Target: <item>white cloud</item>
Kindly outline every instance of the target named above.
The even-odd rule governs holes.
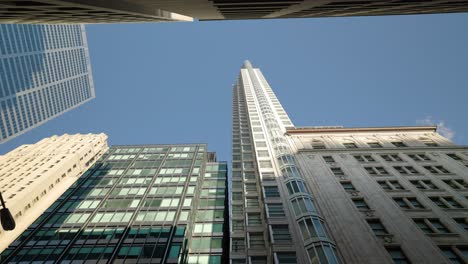
[[[419,120],[418,120],[415,122],[419,125],[436,125],[437,127],[437,132],[443,136],[451,140],[454,138],[455,134],[455,132],[450,128],[446,126],[444,121],[438,120],[434,120],[431,116],[427,116],[426,118]]]

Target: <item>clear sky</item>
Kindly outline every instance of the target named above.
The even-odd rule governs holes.
[[[457,144],[468,145],[468,14],[306,19],[129,24],[87,25],[87,32],[96,92],[96,99],[0,146],[0,153],[4,153],[22,144],[35,142],[52,134],[102,132],[109,134],[109,144],[190,143],[208,143],[210,150],[218,152],[219,160],[230,160],[231,113],[231,89],[244,60],[248,59],[263,72],[296,126],[341,125],[349,127],[414,125],[432,122],[441,124]]]

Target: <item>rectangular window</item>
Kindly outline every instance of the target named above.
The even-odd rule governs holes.
[[[390,191],[390,190],[394,191],[399,190],[404,190],[404,187],[396,180],[382,180],[377,182],[382,188],[382,189]]]
[[[381,176],[390,175],[384,167],[377,166],[379,167],[364,167],[368,174],[375,176]]]
[[[358,148],[356,144],[354,143],[343,143],[343,146],[346,148],[350,149],[354,148]]]
[[[397,154],[383,154],[385,155],[380,155],[382,159],[383,159],[388,162],[400,162],[404,160]]]
[[[454,160],[459,161],[463,161],[463,158],[458,155],[454,153],[447,153],[446,155]]]
[[[402,250],[398,247],[386,247],[387,251],[391,257],[394,262],[394,263],[403,264],[409,264],[411,263],[406,256]]]
[[[277,218],[285,217],[285,214],[283,206],[281,203],[268,203],[266,204],[269,217],[279,217]]]
[[[363,198],[354,198],[356,199],[352,199],[352,200],[356,207],[360,210],[366,210],[370,209],[369,207]]]
[[[264,248],[265,246],[263,235],[263,233],[248,233],[249,243],[249,248],[256,249]]]
[[[262,224],[261,217],[259,213],[248,213],[247,218],[247,222],[249,226],[258,226]]]
[[[404,148],[408,146],[404,143],[400,141],[395,141],[390,143],[392,144],[396,147],[400,148]]]
[[[451,197],[428,197],[439,207],[445,209],[463,209],[464,207],[458,202]]]
[[[280,244],[289,244],[292,242],[292,238],[290,233],[289,232],[288,225],[271,225],[273,243]]]
[[[362,163],[371,162],[375,162],[375,159],[370,155],[355,155],[354,157],[357,161]]]
[[[389,234],[385,227],[384,226],[379,219],[366,219],[367,222],[375,234],[376,235],[385,235]]]
[[[468,255],[468,248],[465,247],[467,246],[440,246],[440,250],[443,252],[447,259],[449,259],[450,263],[452,263],[461,264],[466,263],[466,258]]]
[[[393,199],[401,208],[410,209],[424,209],[424,206],[414,197],[393,197]]]
[[[444,234],[451,233],[449,229],[442,223],[437,219],[413,219],[416,224],[420,229],[427,234]]]
[[[376,142],[369,142],[367,143],[370,148],[382,148],[382,145],[380,143]]]
[[[451,179],[449,180],[443,180],[444,184],[445,183],[454,189],[458,190],[463,189],[467,189],[468,187],[468,183],[462,179]]]
[[[422,166],[431,173],[434,174],[450,174],[451,172],[447,170],[447,169],[442,166],[438,165],[440,166]]]
[[[439,190],[439,188],[430,180],[411,180],[410,182],[417,188],[421,190]]]
[[[343,176],[345,175],[341,168],[337,167],[332,167],[330,168],[332,172],[335,176]]]
[[[271,198],[280,197],[280,194],[277,186],[264,186],[265,197],[267,198]]]
[[[401,175],[409,175],[420,174],[414,167],[410,166],[394,166],[393,168],[398,171]]]
[[[335,161],[333,157],[331,156],[322,156],[322,157],[326,163],[334,163]]]
[[[346,191],[356,191],[355,187],[353,185],[350,181],[344,181],[340,182],[343,187]]]

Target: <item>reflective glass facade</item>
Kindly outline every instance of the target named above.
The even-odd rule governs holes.
[[[83,25],[34,25],[0,24],[0,143],[4,142],[46,122],[51,119],[94,98],[94,87],[92,79],[89,56],[84,27]]]
[[[1,260],[10,263],[208,263],[223,263],[228,256],[226,251],[228,240],[224,236],[227,225],[227,165],[223,162],[217,162],[206,151],[206,146],[201,144],[192,145],[157,145],[113,147],[20,236],[1,256]]]

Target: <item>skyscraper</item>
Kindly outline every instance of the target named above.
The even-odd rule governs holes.
[[[463,0],[430,0],[406,1],[396,0],[362,1],[355,0],[343,1],[280,0],[264,0],[260,1],[242,0],[174,0],[170,1],[164,0],[116,0],[110,1],[84,0],[37,0],[33,1],[15,0],[0,0],[0,22],[17,23],[104,23],[137,22],[182,21],[191,21],[192,17],[201,20],[252,19],[297,18],[324,17],[363,16],[422,14],[468,12],[468,3]]]
[[[438,134],[435,127],[387,127],[365,128],[321,127],[295,128],[260,71],[247,61],[243,66],[233,90],[232,186],[231,195],[231,263],[441,263],[465,263],[468,250],[468,236],[466,232],[468,205],[466,194],[468,186],[468,148],[456,145]]]
[[[16,227],[14,231],[5,231],[0,227],[0,253],[17,237],[80,177],[107,149],[107,138],[106,134],[69,135],[65,134],[61,136],[52,136],[30,145],[23,145],[0,157],[0,188],[7,205],[15,219]]]
[[[90,100],[95,97],[89,55],[84,26],[80,25],[27,25],[1,24],[0,29],[0,144],[30,130]]]
[[[228,214],[227,205],[227,166],[226,162],[217,162],[215,154],[207,151],[205,144],[186,144],[184,145],[157,145],[117,146],[111,147],[107,153],[87,171],[38,219],[1,255],[1,261],[12,263],[76,263],[81,262],[94,263],[225,263],[228,256],[228,238],[226,234]]]

